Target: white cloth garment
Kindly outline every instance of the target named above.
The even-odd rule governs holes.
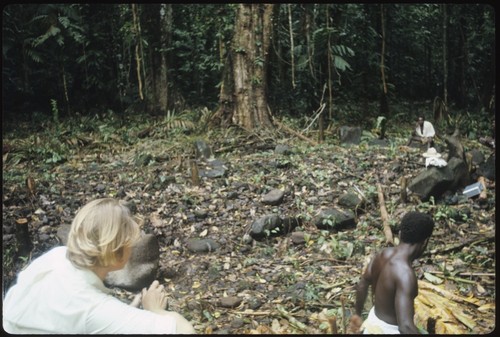
[[[425,159],[425,164],[426,168],[429,166],[443,167],[447,166],[447,162],[444,159],[440,158],[431,157]]]
[[[30,265],[18,275],[17,283],[8,290],[3,303],[3,327],[6,332],[17,334],[159,334],[176,333],[176,321],[172,318],[130,306],[109,294],[109,291],[98,276],[90,270],[76,268],[66,257],[67,247],[56,247],[38,258],[32,261]]]
[[[423,124],[423,129],[422,131],[420,126],[417,126],[416,129],[416,134],[421,137],[434,137],[435,135],[435,131],[433,126],[432,123],[428,122],[429,121],[424,121]]]
[[[426,169],[429,165],[430,166],[442,167],[447,166],[447,162],[443,159],[441,157],[443,156],[433,147],[429,147],[425,153],[423,153],[423,157],[425,158],[425,163]]]
[[[369,313],[367,319],[363,323],[361,329],[364,329],[362,334],[400,334],[398,326],[396,325],[389,324],[384,321],[380,319],[375,315],[375,310],[373,306]]]

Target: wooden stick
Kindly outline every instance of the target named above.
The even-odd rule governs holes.
[[[407,198],[407,177],[403,176],[402,176],[400,180],[401,189],[400,192],[400,200],[404,203],[406,203],[408,199]]]
[[[246,315],[263,316],[271,316],[272,314],[272,312],[270,311],[252,311],[254,312],[248,311],[231,311],[231,313],[242,315]]]
[[[200,180],[198,167],[196,161],[193,160],[190,162],[191,166],[191,175],[192,185],[195,186],[199,186],[200,184]]]
[[[383,229],[386,239],[386,243],[394,247],[394,243],[392,231],[389,224],[389,219],[387,211],[385,206],[384,197],[381,184],[377,182],[377,187],[379,203],[380,207],[381,214],[381,218],[383,223]]]
[[[486,187],[485,178],[482,176],[481,175],[478,179],[478,183],[479,182],[482,184],[483,188],[479,195],[479,199],[487,199],[487,191]]]
[[[493,273],[476,273],[464,272],[460,272],[455,275],[466,276],[491,276],[493,277],[497,274]],[[431,274],[436,274],[441,275],[445,273],[441,271],[440,271],[426,271]]]
[[[431,251],[427,250],[423,253],[423,257],[424,256],[435,254],[444,254],[453,251],[461,250],[463,247],[468,246],[472,246],[485,241],[492,241],[496,238],[495,234],[492,235],[486,235],[480,238],[475,237],[470,240],[464,240],[466,241],[456,243],[443,248],[430,250]]]
[[[16,231],[17,251],[20,256],[26,256],[30,253],[33,246],[31,240],[29,232],[29,222],[27,218],[16,219]]]

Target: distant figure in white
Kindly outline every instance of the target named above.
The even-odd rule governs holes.
[[[434,147],[435,130],[431,122],[424,120],[424,117],[420,116],[417,120],[417,124],[415,129],[410,138],[407,145],[408,146],[414,141],[418,141],[423,144],[427,144],[427,148]]]

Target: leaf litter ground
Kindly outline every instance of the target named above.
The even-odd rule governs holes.
[[[438,333],[489,333],[495,326],[495,199],[494,182],[489,185],[490,204],[480,205],[473,199],[461,206],[429,202],[423,203],[411,198],[406,204],[400,201],[399,177],[405,175],[411,178],[425,168],[419,150],[392,144],[383,148],[362,143],[358,146],[340,146],[334,138],[316,147],[278,133],[271,137],[229,129],[222,134],[215,132],[200,138],[208,140],[215,157],[225,162],[228,171],[223,178],[202,178],[199,187],[192,184],[189,161],[194,158],[193,137],[180,134],[176,138],[155,133],[150,137],[126,143],[119,140],[70,142],[80,148],[62,164],[49,166],[41,163],[9,161],[4,155],[3,217],[4,228],[3,267],[4,291],[13,282],[18,271],[28,262],[59,243],[56,233],[60,224],[69,224],[76,210],[91,199],[110,196],[132,201],[145,233],[155,233],[160,243],[161,257],[158,279],[168,288],[170,297],[169,308],[179,311],[191,321],[199,333],[280,333],[349,333],[348,321],[353,309],[356,283],[369,256],[385,246],[375,183],[380,182],[384,188],[385,202],[396,237],[399,218],[408,211],[416,209],[433,213],[437,225],[428,250],[414,265],[420,280],[420,294],[416,303],[416,322],[422,327],[431,326]],[[335,233],[319,230],[310,222],[321,208],[335,206],[338,197],[346,192],[362,193],[367,203],[356,215],[357,229]],[[304,242],[296,243],[289,234],[251,242],[246,239],[252,220],[271,213],[284,217],[302,216],[304,223],[294,231],[304,231]],[[12,229],[18,219],[28,219],[34,248],[29,259],[13,259],[14,235]],[[195,255],[184,248],[188,238],[212,238],[221,245],[217,251]],[[263,205],[260,200],[264,194],[275,188],[286,191],[282,204],[275,206]],[[35,195],[30,196],[22,183],[27,175],[33,176],[37,187]],[[276,144],[288,144],[293,151],[284,156],[273,151]],[[114,294],[127,303],[134,294],[114,288]]]

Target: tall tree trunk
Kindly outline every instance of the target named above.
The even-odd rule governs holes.
[[[141,74],[141,64],[142,66],[141,58],[142,54],[141,49],[141,43],[142,39],[140,30],[139,19],[138,9],[136,4],[131,4],[132,8],[133,22],[133,29],[135,34],[136,40],[135,50],[136,70],[137,77],[138,83],[138,90],[139,96],[142,102],[144,100],[143,87],[143,78]]]
[[[385,24],[384,5],[382,4],[380,5],[381,19],[382,45],[381,56],[380,67],[381,71],[382,87],[381,102],[380,111],[382,116],[388,116],[389,109],[388,104],[387,93],[388,93],[386,81],[385,68],[386,39],[385,28]]]
[[[289,26],[290,42],[290,47],[291,67],[292,86],[294,90],[296,86],[295,81],[295,72],[294,51],[294,42],[293,33],[292,16],[291,5],[287,3],[288,17]]]
[[[244,4],[238,4],[235,26],[235,31],[225,67],[231,67],[231,73],[225,69],[223,83],[220,96],[221,106],[217,115],[223,119],[230,117],[233,123],[249,130],[259,127],[267,128],[272,126],[267,100],[267,68],[270,39],[272,29],[271,20],[274,4]]]
[[[447,5],[442,3],[443,17],[443,71],[444,75],[443,82],[443,95],[444,109],[443,114],[446,116],[448,108],[448,93],[447,89],[448,81],[448,73],[447,38]],[[445,116],[439,115],[440,118]]]
[[[160,40],[160,47],[161,45],[160,57],[159,82],[157,86],[157,91],[158,105],[161,113],[165,114],[168,110],[169,101],[168,80],[168,60],[167,49],[170,44],[172,29],[172,4],[160,4],[160,31],[161,35]]]
[[[328,103],[329,119],[332,120],[333,118],[333,96],[332,87],[333,83],[332,76],[332,64],[331,41],[331,35],[329,29],[329,23],[330,19],[329,14],[328,5],[326,5],[326,25],[328,34],[327,47],[327,58],[328,80]]]

